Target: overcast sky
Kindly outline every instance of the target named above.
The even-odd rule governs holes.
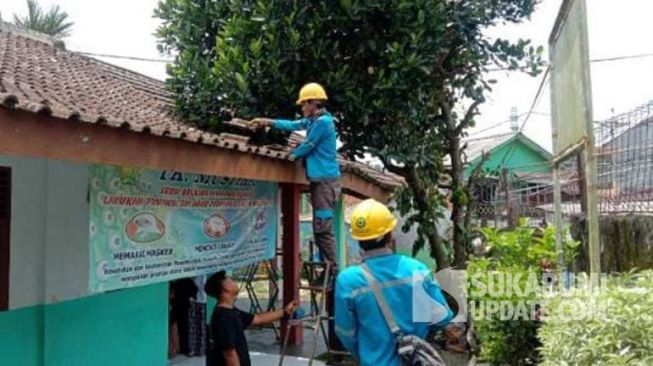
[[[157,20],[151,17],[158,0],[41,0],[41,4],[46,7],[54,3],[59,4],[75,23],[72,36],[66,39],[66,48],[76,51],[162,59],[156,49],[156,41],[153,33],[157,26]],[[653,53],[653,45],[649,23],[653,8],[653,0],[587,0],[591,59]],[[621,113],[647,102],[653,97],[653,57],[591,64],[594,120],[609,118],[613,113]],[[516,107],[520,116],[520,125],[531,106],[541,80],[541,75],[534,78],[518,72],[493,72],[492,77],[498,80],[490,99],[481,109],[476,132],[509,119],[511,107]],[[543,45],[546,50],[548,37],[562,0],[544,0],[539,6],[531,20],[523,24],[497,27],[488,31],[488,35],[515,39],[520,37],[532,39],[535,45]],[[550,150],[551,146],[549,91],[547,84],[535,109],[525,126],[524,133]],[[103,60],[160,79],[165,79],[165,63],[144,62],[103,58]],[[11,20],[13,13],[26,14],[26,0],[1,0],[0,11],[4,20]],[[496,128],[483,132],[479,136],[510,131],[510,124],[506,122]]]

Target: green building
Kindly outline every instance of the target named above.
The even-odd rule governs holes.
[[[473,193],[476,199],[476,216],[480,221],[481,226],[491,225],[502,226],[521,217],[528,217],[540,219],[544,217],[544,213],[538,209],[539,205],[551,203],[553,198],[551,189],[552,179],[552,169],[550,164],[552,154],[521,132],[512,130],[512,132],[463,140],[466,146],[463,156],[465,164],[464,176],[467,180],[480,163],[482,171]]]
[[[467,146],[463,154],[463,160],[466,164],[465,171],[465,178],[468,178],[472,171],[483,161],[483,170],[490,175],[499,175],[503,169],[507,169],[509,173],[513,174],[536,173],[546,174],[552,171],[549,163],[553,155],[521,132],[512,132],[491,136],[465,139],[463,143]],[[489,156],[485,159],[482,157],[485,153]]]

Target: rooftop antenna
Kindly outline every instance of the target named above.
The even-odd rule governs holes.
[[[518,112],[517,107],[511,107],[510,114],[510,127],[512,132],[517,133],[519,130],[518,117]]]

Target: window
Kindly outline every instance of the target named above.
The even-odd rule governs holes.
[[[7,167],[0,167],[0,311],[8,309],[9,283],[10,226],[11,210],[11,169]]]

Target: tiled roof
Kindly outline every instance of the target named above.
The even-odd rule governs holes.
[[[204,131],[178,118],[173,112],[173,97],[167,90],[163,82],[65,49],[62,44],[34,33],[25,33],[0,22],[0,107],[13,108],[79,122],[104,125],[167,138],[172,138],[279,159],[287,159],[290,152],[301,140],[301,136],[292,135],[287,146],[276,145],[258,146],[249,143],[249,137],[231,133],[218,134]],[[378,171],[358,162],[341,159],[342,170],[362,177],[386,189],[391,189],[401,184],[401,180],[396,176]],[[236,130],[245,130],[239,120],[228,121]]]

